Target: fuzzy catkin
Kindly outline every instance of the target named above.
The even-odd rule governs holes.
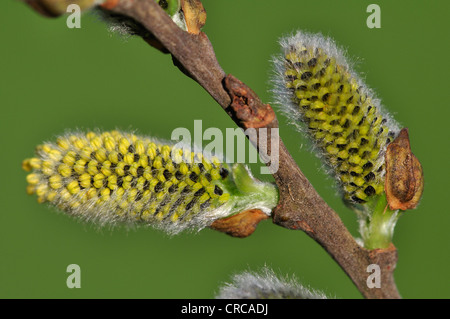
[[[384,193],[384,179],[385,171],[384,156],[387,146],[398,134],[398,126],[382,108],[372,91],[362,82],[350,67],[343,53],[332,40],[321,35],[299,32],[295,35],[281,40],[282,55],[274,59],[277,74],[275,91],[277,102],[284,114],[301,130],[306,127],[314,146],[339,182],[345,199],[352,203],[363,204],[375,196]]]
[[[296,281],[295,278],[281,278],[275,274],[273,270],[265,266],[260,272],[244,272],[233,276],[231,284],[230,282],[221,287],[215,299],[327,299],[327,297],[324,293],[306,287]]]
[[[187,228],[199,229],[208,225],[216,219],[234,214],[236,191],[229,165],[220,162],[217,158],[173,148],[171,144],[159,142],[150,138],[117,131],[99,133],[72,133],[59,137],[55,143],[47,143],[36,148],[37,157],[25,160],[22,165],[24,169],[31,172],[27,177],[29,194],[37,194],[39,202],[49,202],[67,213],[101,225],[122,223],[131,224],[150,224],[163,229],[170,233],[176,233]]]

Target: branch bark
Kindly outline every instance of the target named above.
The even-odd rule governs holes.
[[[273,174],[280,193],[280,202],[273,212],[273,223],[292,230],[302,230],[322,246],[341,267],[350,278],[365,298],[400,298],[392,275],[397,261],[397,251],[393,245],[387,249],[367,250],[358,245],[337,214],[318,194],[297,165],[280,139],[279,144],[279,170]],[[212,46],[207,36],[202,31],[198,34],[191,34],[180,29],[154,0],[107,0],[102,8],[131,18],[138,22],[154,36],[173,57],[175,64],[185,73],[201,85],[241,128],[278,128],[278,122],[274,112],[268,104],[263,104],[255,93],[243,83],[234,77],[225,74],[217,60]],[[367,267],[372,264],[377,264],[381,271],[381,288],[369,288],[367,282],[368,275]],[[267,140],[265,144],[270,152],[271,135],[267,133]],[[256,139],[250,141],[257,147],[260,143],[258,134]]]

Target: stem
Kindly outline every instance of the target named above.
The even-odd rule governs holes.
[[[233,215],[249,209],[259,209],[269,215],[278,202],[279,198],[277,188],[272,184],[267,182],[263,182],[253,177],[251,173],[245,165],[241,164],[235,164],[231,169],[232,175],[232,179],[227,182],[221,182],[215,181],[224,189],[230,193],[233,204]]]
[[[385,194],[384,194],[374,199],[372,203],[367,203],[368,207],[364,209],[371,211],[359,213],[360,223],[360,232],[364,242],[365,248],[370,249],[383,249],[388,248],[391,243],[396,223],[401,214],[398,210],[391,210],[388,205]]]

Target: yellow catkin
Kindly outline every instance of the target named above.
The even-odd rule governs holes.
[[[201,212],[216,209],[227,203],[231,196],[223,187],[230,179],[227,165],[215,161],[209,162],[200,154],[193,163],[186,162],[176,163],[171,158],[172,146],[155,142],[145,137],[116,131],[102,133],[72,134],[58,138],[56,143],[38,147],[38,157],[25,160],[22,165],[24,169],[31,172],[27,177],[27,193],[37,193],[39,202],[51,202],[65,211],[89,219],[97,219],[101,222],[115,221],[116,219],[149,222],[156,220],[179,224],[186,218],[190,219]]]
[[[285,113],[289,116],[295,116],[295,121],[307,127],[310,136],[316,147],[341,183],[344,195],[347,200],[354,203],[364,203],[374,196],[383,193],[384,177],[384,154],[387,146],[397,135],[398,129],[392,119],[381,111],[378,101],[373,98],[371,91],[361,84],[339,53],[334,44],[318,35],[298,34],[283,41],[283,56],[278,63],[280,78],[280,89],[288,101],[280,99],[280,103],[291,106]]]

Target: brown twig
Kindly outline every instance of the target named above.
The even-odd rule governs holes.
[[[393,273],[397,260],[397,251],[393,245],[387,249],[367,250],[358,245],[337,214],[326,204],[307,179],[280,140],[279,145],[279,168],[274,177],[280,193],[280,201],[273,213],[273,223],[289,229],[302,230],[321,245],[342,268],[352,280],[365,298],[400,298],[393,277]],[[212,45],[204,33],[191,34],[182,30],[174,24],[169,16],[152,0],[108,0],[105,8],[115,13],[132,18],[146,28],[165,48],[173,57],[176,65],[205,89],[241,128],[277,128],[278,124],[275,114],[270,106],[262,103],[256,94],[244,84],[232,76],[226,76],[216,58]],[[372,264],[377,264],[381,270],[381,288],[369,288],[367,284],[368,273],[366,268]],[[268,133],[266,145],[269,151],[271,138]],[[259,145],[257,136],[256,140],[250,140],[255,146]]]

